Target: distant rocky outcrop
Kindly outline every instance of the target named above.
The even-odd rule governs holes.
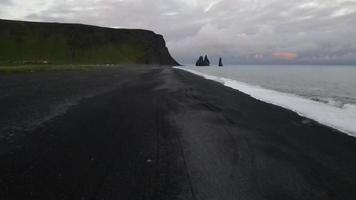
[[[210,62],[207,55],[205,55],[204,62],[205,66],[210,66]]]
[[[10,64],[17,65],[21,65],[29,63],[44,64],[147,64],[170,65],[179,65],[172,57],[167,49],[165,41],[162,36],[148,30],[128,29],[119,29],[99,27],[87,25],[77,24],[45,23],[28,22],[4,20],[0,20],[0,65],[5,65]]]
[[[200,56],[196,63],[196,66],[202,66],[204,61],[203,56]]]
[[[203,56],[200,56],[197,62],[196,61],[196,66],[210,66],[210,60],[209,60],[207,55],[205,55],[204,59]]]
[[[223,65],[222,58],[219,58],[219,67],[223,67]]]

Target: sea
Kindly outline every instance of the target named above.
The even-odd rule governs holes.
[[[230,65],[232,66],[219,67],[215,66],[209,67],[197,67],[193,66],[175,67],[223,84],[228,87],[238,90],[262,101],[289,109],[297,113],[302,116],[312,119],[322,124],[332,127],[352,136],[356,137],[356,66],[325,66],[305,65],[301,66],[295,65]]]

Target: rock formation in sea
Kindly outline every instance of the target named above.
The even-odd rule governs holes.
[[[200,56],[196,63],[196,66],[203,66],[204,62],[203,56]]]
[[[207,55],[205,55],[204,62],[204,66],[210,66],[210,62]]]
[[[210,66],[210,62],[207,55],[204,56],[206,57],[200,56],[196,63],[196,66]]]
[[[222,67],[223,67],[223,64],[221,56],[219,59],[219,66]]]

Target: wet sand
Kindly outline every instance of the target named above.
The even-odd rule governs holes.
[[[51,72],[0,76],[0,193],[0,199],[202,199],[242,199],[246,200],[263,199],[283,200],[288,199],[334,199],[353,200],[356,196],[356,139],[302,117],[290,111],[254,99],[242,93],[186,72],[167,67],[149,66],[131,66],[111,69],[82,72]]]

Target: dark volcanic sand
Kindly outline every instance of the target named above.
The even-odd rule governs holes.
[[[0,199],[40,200],[61,199],[141,199],[163,200],[180,199],[252,200],[257,199],[286,200],[318,199],[356,200],[356,139],[301,117],[290,111],[255,100],[246,95],[216,83],[179,70],[157,67],[122,68],[80,72],[42,73],[0,76]]]

